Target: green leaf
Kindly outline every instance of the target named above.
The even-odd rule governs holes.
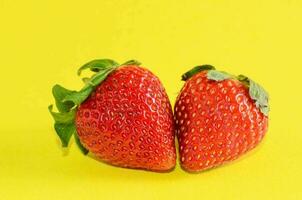
[[[249,81],[249,78],[246,76],[241,74],[237,76],[237,79],[240,81]]]
[[[214,66],[210,65],[200,65],[202,66],[197,66],[193,68],[184,74],[182,76],[182,80],[185,81],[187,80],[196,74],[202,71],[210,70],[214,70],[215,68]]]
[[[268,116],[269,112],[269,110],[270,110],[268,106],[262,106],[261,108],[260,106],[260,111],[266,116]]]
[[[52,111],[53,107],[53,105],[50,105],[48,108],[56,123],[73,123],[75,115],[76,110],[74,109],[69,112],[67,112],[57,113]]]
[[[89,86],[91,87],[88,87],[84,88],[78,92],[74,92],[66,96],[63,100],[64,103],[72,102],[73,104],[78,106],[79,105],[84,101],[85,101],[88,96],[90,95],[93,90],[93,87]]]
[[[245,76],[240,74],[240,75],[237,76],[237,79],[247,87],[249,87],[249,78]]]
[[[264,89],[264,88],[255,82],[250,79],[249,80],[249,94],[253,100],[254,99],[256,101],[256,105],[258,105],[258,107],[268,106],[268,94]]]
[[[268,116],[269,111],[269,109],[270,111],[268,102],[269,96],[268,94],[262,86],[245,76],[243,75],[236,76],[238,77],[236,78],[241,82],[247,87],[249,88],[249,94],[250,96],[255,102],[256,107],[259,108],[262,113],[266,116]]]
[[[56,132],[60,139],[63,147],[67,147],[72,134],[73,134],[75,130],[74,123],[74,119],[76,110],[74,109],[69,112],[65,112],[57,113],[52,111],[53,107],[53,105],[50,105],[48,108],[55,121],[54,127],[56,131]]]
[[[142,64],[138,61],[136,60],[130,60],[126,62],[121,65],[137,65],[138,66]]]
[[[76,131],[74,124],[75,123],[55,123],[54,127],[62,143],[63,148],[64,147],[67,147],[69,143],[71,137]]]
[[[60,112],[69,112],[70,110],[74,105],[72,102],[63,102],[63,101],[66,96],[71,94],[75,92],[67,89],[57,84],[52,88],[52,92],[55,99],[56,106]]]
[[[110,73],[116,69],[117,68],[110,68],[106,69],[92,76],[90,80],[88,83],[88,85],[90,81],[90,83],[92,86],[96,86],[100,84],[103,80],[105,80]]]
[[[214,70],[209,70],[207,74],[207,78],[211,80],[220,81],[221,81],[232,78],[232,75],[229,74],[225,72]]]
[[[80,140],[77,133],[75,131],[74,135],[75,141],[77,145],[81,151],[84,155],[87,155],[89,151],[84,147],[80,141]]]
[[[97,60],[93,60],[87,63],[80,68],[79,69],[77,73],[79,76],[83,70],[88,69],[89,69],[94,72],[98,72],[105,69],[115,67],[117,67],[119,64],[113,60],[109,59],[95,59]]]

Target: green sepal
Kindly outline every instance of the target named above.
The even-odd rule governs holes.
[[[74,124],[75,123],[57,123],[57,121],[54,125],[54,127],[61,141],[63,147],[67,147],[69,143],[71,137],[76,131]]]
[[[67,89],[57,84],[53,86],[52,91],[53,95],[55,99],[56,106],[60,113],[61,112],[69,112],[69,110],[75,105],[71,102],[63,102],[63,101],[67,95],[69,95],[75,92]]]
[[[89,96],[93,89],[92,87],[87,87],[77,92],[74,92],[64,97],[66,98],[63,99],[63,103],[65,103],[72,102],[73,104],[78,106],[79,105]]]
[[[269,106],[264,106],[262,107],[261,105],[260,110],[265,116],[268,116],[270,110]]]
[[[136,60],[130,60],[128,61],[127,61],[120,66],[127,65],[137,65],[138,66],[142,64],[138,61]]]
[[[211,70],[215,70],[215,67],[211,65],[200,65],[202,66],[197,66],[193,68],[184,74],[182,76],[182,80],[185,81],[192,77],[194,75],[202,71]]]
[[[256,105],[265,116],[268,116],[269,110],[268,100],[269,96],[267,92],[265,91],[263,87],[250,79],[249,80],[249,93],[250,97],[254,100]]]
[[[48,108],[56,123],[62,123],[66,124],[69,123],[73,123],[75,115],[76,110],[74,109],[73,109],[68,112],[61,112],[57,113],[52,111],[53,109],[53,105],[50,105]]]
[[[63,147],[67,147],[70,139],[73,133],[75,132],[74,123],[75,109],[73,109],[68,112],[61,112],[59,113],[53,112],[53,105],[50,105],[48,108],[55,121],[54,127],[56,131],[56,132],[60,139]]]
[[[87,81],[86,87],[92,86],[93,87],[97,86],[98,85],[105,79],[106,79],[109,74],[117,68],[118,67],[110,67],[112,68],[108,68],[101,71],[95,74],[88,80]]]
[[[83,145],[80,141],[79,137],[78,136],[77,132],[74,133],[74,138],[76,143],[78,147],[84,155],[87,155],[89,152]]]
[[[81,67],[79,69],[77,73],[79,76],[83,70],[88,69],[89,69],[94,72],[98,72],[102,70],[110,68],[119,66],[119,64],[113,60],[109,59],[95,59],[97,60],[93,60],[85,64]]]
[[[237,76],[237,80],[238,80],[242,83],[247,87],[249,87],[249,78],[244,75],[241,74]]]
[[[232,75],[229,74],[225,72],[221,71],[213,70],[209,70],[207,74],[207,78],[211,80],[220,81],[232,78]]]

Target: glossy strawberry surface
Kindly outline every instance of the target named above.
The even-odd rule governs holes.
[[[249,95],[248,89],[244,84],[237,80],[231,79],[220,81],[209,80],[206,75],[207,71],[203,71],[193,76],[187,80],[178,97],[175,106],[175,113],[176,131],[179,143],[180,159],[182,168],[191,172],[196,172],[219,166],[226,162],[236,159],[248,151],[254,148],[262,139],[267,131],[268,123],[268,117],[261,113]]]
[[[79,107],[76,114],[76,127],[81,143],[101,160],[116,166],[132,168],[137,168],[158,171],[165,171],[174,168],[176,158],[174,140],[174,126],[172,110],[168,97],[159,79],[149,71],[143,68],[132,65],[128,65],[120,68],[111,73]]]

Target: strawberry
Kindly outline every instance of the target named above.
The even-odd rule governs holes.
[[[139,63],[135,61],[129,61],[121,65],[109,59],[102,59],[89,62],[78,70],[79,76],[82,70],[87,69],[96,72],[90,79],[86,78],[84,80],[86,84],[83,89],[77,92],[68,90],[58,85],[54,85],[53,93],[59,113],[52,112],[52,104],[49,109],[55,120],[55,129],[62,142],[63,147],[67,146],[72,135],[74,135],[76,142],[84,154],[91,152],[100,160],[115,166],[130,168],[135,168],[156,171],[165,171],[170,170],[175,167],[176,157],[174,138],[174,124],[172,110],[167,94],[159,79],[152,73],[146,69],[139,66]]]
[[[182,78],[186,81],[178,97],[174,108],[175,112],[176,134],[179,142],[180,160],[183,169],[190,172],[198,172],[215,167],[236,159],[258,145],[267,131],[268,125],[268,94],[261,86],[250,79],[242,75],[236,77],[225,72],[217,71],[213,66],[207,65],[198,66],[183,75]]]

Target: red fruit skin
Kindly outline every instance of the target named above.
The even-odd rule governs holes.
[[[226,162],[236,159],[248,151],[254,148],[263,139],[268,127],[268,119],[256,106],[253,100],[250,98],[248,88],[240,82],[236,80],[226,80],[218,82],[207,78],[205,70],[190,78],[185,84],[177,98],[174,110],[175,114],[176,132],[179,144],[180,160],[182,168],[190,172],[197,172],[212,168],[221,165]]]
[[[146,69],[132,65],[128,65],[117,69],[106,78],[96,89],[87,100],[81,104],[76,113],[76,127],[80,140],[84,146],[101,160],[110,164],[121,167],[142,169],[154,171],[168,171],[175,167],[176,159],[174,125],[172,109],[167,95],[164,88],[158,78]]]

